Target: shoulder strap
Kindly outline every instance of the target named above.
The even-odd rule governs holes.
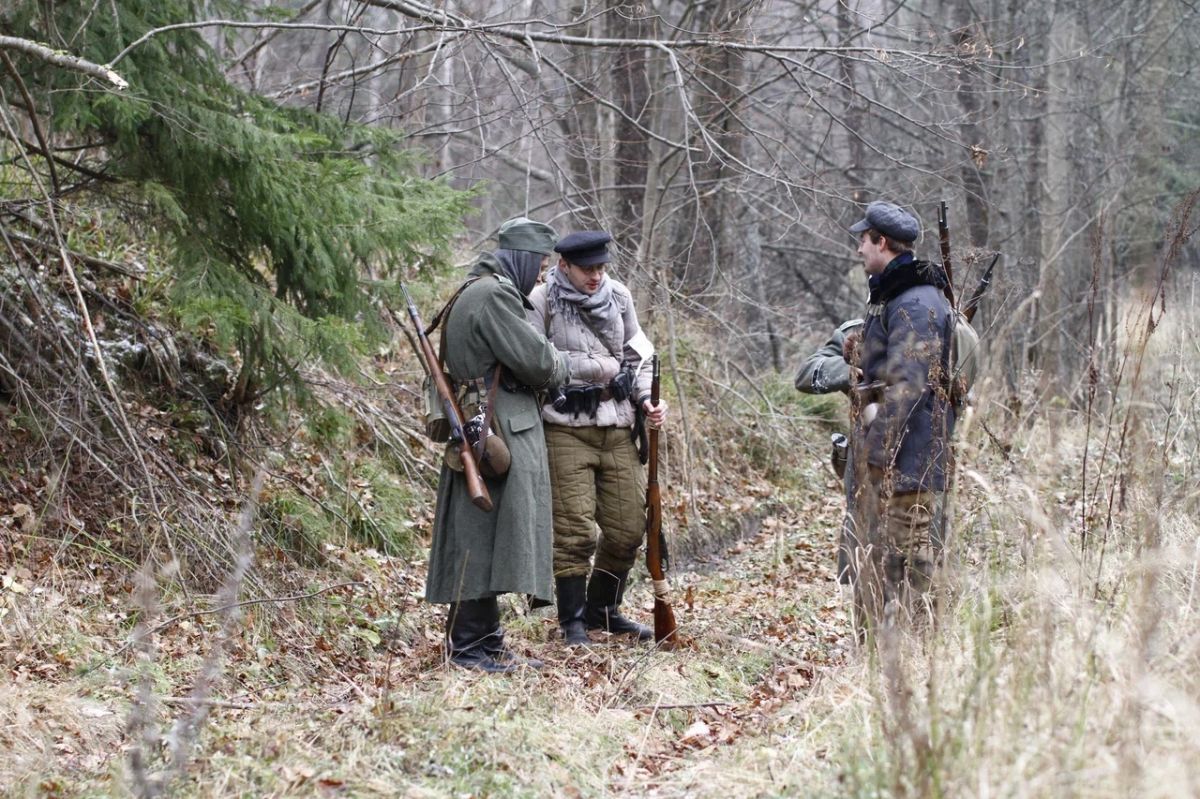
[[[438,312],[426,329],[426,335],[434,331],[441,322],[447,318],[454,305],[464,291],[471,285],[479,280],[479,276],[472,276],[465,281],[448,300],[444,306]],[[445,337],[444,332],[439,341],[438,360],[440,369],[445,370]]]
[[[438,312],[426,329],[426,334],[432,332],[448,315],[453,306],[462,293],[471,285],[479,280],[479,276],[472,276],[463,283],[447,301],[443,307]]]

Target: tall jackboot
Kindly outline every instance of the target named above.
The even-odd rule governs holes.
[[[491,625],[494,631],[491,635],[485,637],[482,644],[484,650],[499,666],[510,666],[514,668],[525,666],[535,670],[543,668],[544,664],[541,660],[522,657],[516,654],[505,642],[505,634],[500,625],[500,616],[498,600],[493,597],[477,601],[488,604],[486,611],[491,620]]]
[[[446,634],[448,655],[450,662],[460,667],[492,673],[509,673],[521,667],[517,664],[496,662],[488,648],[503,648],[503,634],[499,624],[498,606],[494,597],[453,603],[449,606]]]
[[[613,634],[633,634],[640,640],[649,640],[653,638],[653,632],[648,626],[640,624],[624,616],[619,612],[628,576],[628,571],[612,573],[594,569],[586,590],[585,621],[588,629],[604,630]]]
[[[585,609],[586,575],[556,578],[556,586],[558,617],[561,631],[566,644],[570,646],[590,646],[591,641],[586,632],[585,619]]]

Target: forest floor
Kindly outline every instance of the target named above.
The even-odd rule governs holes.
[[[814,726],[808,700],[815,685],[856,658],[846,601],[834,578],[833,550],[842,502],[830,475],[828,494],[772,502],[778,513],[752,519],[758,532],[723,551],[672,572],[674,608],[687,646],[671,652],[594,632],[595,646],[576,652],[562,646],[552,608],[530,611],[519,601],[504,604],[509,641],[518,651],[545,661],[545,669],[493,677],[450,667],[442,661],[442,609],[423,602],[423,564],[351,547],[326,546],[326,563],[319,569],[298,569],[288,561],[257,565],[294,598],[246,606],[242,625],[229,641],[218,679],[206,698],[207,718],[197,735],[176,728],[176,738],[195,743],[186,777],[170,794],[202,796],[585,796],[618,795],[699,796],[782,794],[800,775],[832,791],[838,774],[829,752],[815,746],[804,765],[770,756],[780,737],[806,735]],[[3,577],[8,623],[24,628],[21,648],[8,654],[10,680],[0,688],[0,747],[11,753],[0,768],[4,796],[103,796],[130,792],[129,754],[145,747],[150,777],[156,757],[169,758],[173,739],[138,741],[137,730],[166,729],[190,713],[186,699],[219,638],[220,614],[188,615],[195,598],[175,597],[158,609],[154,653],[130,652],[132,576],[99,561],[84,575],[56,569],[50,545],[26,552],[18,563],[42,563],[46,571],[15,564]],[[649,622],[649,582],[633,582],[626,599],[632,615]],[[138,673],[152,680],[150,713],[134,707]],[[722,779],[721,762],[738,760],[736,787]]]
[[[21,472],[0,521],[0,797],[180,796],[185,797],[880,797],[1171,797],[1200,795],[1200,542],[1200,409],[1192,323],[1159,324],[1130,385],[1100,413],[1037,399],[1033,380],[1019,401],[983,403],[958,424],[959,477],[950,512],[952,535],[939,625],[929,635],[883,634],[875,646],[854,643],[845,591],[834,580],[834,543],[842,509],[841,491],[816,444],[828,435],[828,422],[793,412],[794,434],[777,445],[789,467],[769,482],[745,461],[708,459],[690,477],[706,481],[688,498],[674,480],[667,483],[663,517],[680,558],[670,573],[676,617],[689,645],[675,651],[600,636],[583,652],[563,647],[551,607],[532,611],[514,597],[503,600],[510,645],[547,665],[499,677],[464,671],[443,662],[443,609],[423,602],[423,532],[431,525],[428,497],[393,502],[407,483],[358,504],[415,533],[407,556],[385,555],[331,526],[300,560],[267,532],[268,502],[260,504],[254,561],[236,614],[168,568],[142,579],[135,559],[111,548],[127,531],[75,520],[79,505],[60,503],[67,536],[43,533],[37,501],[59,476]],[[362,475],[364,464],[347,445],[335,470],[315,452],[285,451],[276,479],[316,496],[315,473]],[[625,603],[632,616],[649,622],[652,598],[640,565]],[[297,507],[277,494],[270,505],[277,534],[299,525]],[[231,517],[238,509],[228,474],[213,466],[211,485]],[[705,524],[683,533],[689,503]]]

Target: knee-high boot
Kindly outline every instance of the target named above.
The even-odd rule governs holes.
[[[558,617],[561,631],[566,644],[572,646],[586,646],[591,644],[591,639],[587,636],[584,615],[586,584],[586,575],[556,578],[556,586]]]
[[[587,628],[602,630],[615,634],[633,634],[640,640],[649,640],[653,638],[653,632],[648,626],[640,624],[624,616],[619,612],[628,576],[628,571],[611,573],[594,569],[587,587],[585,618]]]
[[[503,632],[500,627],[498,603],[494,597],[452,603],[449,607],[446,632],[447,650],[450,662],[460,667],[492,673],[507,673],[520,668],[520,664],[509,662],[498,662],[491,653],[503,649]]]

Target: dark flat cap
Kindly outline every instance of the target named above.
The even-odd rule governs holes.
[[[602,231],[577,231],[569,234],[559,241],[554,250],[562,255],[565,260],[577,266],[592,266],[606,263],[610,260],[607,246],[612,239],[609,233]]]
[[[506,221],[500,226],[498,238],[500,249],[518,250],[550,255],[557,240],[557,234],[550,226],[524,217],[517,217]]]
[[[850,227],[849,231],[856,236],[872,228],[890,239],[906,243],[914,242],[920,236],[920,225],[917,219],[899,206],[888,202],[876,201],[868,204],[864,218]]]

